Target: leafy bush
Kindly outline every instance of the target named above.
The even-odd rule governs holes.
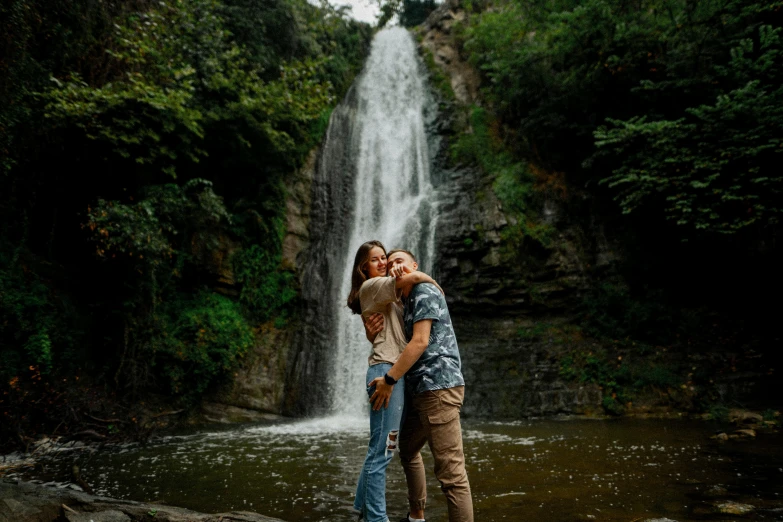
[[[56,366],[63,368],[76,364],[75,349],[80,333],[75,324],[67,303],[57,291],[32,269],[33,260],[19,259],[19,253],[0,249],[0,315],[3,319],[0,323],[0,379],[6,381],[33,368],[45,375]]]
[[[248,308],[253,315],[261,320],[267,320],[275,314],[280,312],[297,297],[297,290],[294,273],[280,270],[281,258],[280,253],[269,249],[265,249],[258,245],[253,245],[234,255],[235,276],[238,283],[242,284],[240,295],[240,302]]]
[[[122,300],[124,329],[124,345],[115,380],[136,391],[153,383],[151,357],[167,344],[162,342],[168,335],[167,303],[179,301],[177,287],[186,269],[197,270],[194,257],[195,251],[217,247],[219,237],[228,226],[229,216],[220,197],[213,193],[211,182],[195,179],[182,186],[172,184],[147,187],[144,198],[132,204],[125,204],[113,201],[101,201],[89,213],[90,220],[86,225],[96,246],[96,254],[107,261],[125,284],[118,291]],[[202,299],[203,303],[216,305],[221,303]]]
[[[152,365],[161,369],[163,379],[169,384],[172,394],[192,397],[200,395],[214,382],[233,368],[236,361],[247,353],[254,343],[254,335],[238,304],[225,297],[203,290],[192,299],[178,300],[167,306],[162,318],[163,327],[152,354]]]

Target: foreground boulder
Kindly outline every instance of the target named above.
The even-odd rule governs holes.
[[[1,480],[0,485],[0,522],[58,522],[64,520],[70,522],[129,522],[154,520],[164,522],[282,522],[281,520],[246,511],[215,514],[206,514],[171,506],[120,500],[92,495],[79,491],[49,487],[15,480]]]

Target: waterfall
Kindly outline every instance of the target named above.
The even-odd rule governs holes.
[[[433,253],[435,210],[432,200],[433,188],[430,181],[430,163],[424,117],[427,93],[425,80],[420,70],[413,38],[403,28],[391,28],[378,33],[374,40],[368,61],[356,87],[358,106],[355,122],[355,139],[354,158],[356,170],[353,219],[344,243],[347,261],[335,300],[342,305],[350,288],[352,262],[356,251],[363,242],[373,239],[381,240],[388,248],[404,248],[413,251],[423,268],[428,266]],[[349,415],[361,413],[367,404],[366,395],[362,393],[367,366],[367,358],[371,350],[360,319],[355,318],[344,305],[335,307],[335,321],[338,327],[335,351],[336,369],[332,390],[332,412]]]
[[[343,102],[333,112],[314,178],[310,255],[303,265],[303,298],[308,304],[298,342],[300,350],[288,379],[298,388],[289,391],[302,406],[288,411],[309,413],[328,412],[346,418],[365,418],[368,407],[364,384],[371,345],[366,339],[361,319],[345,307],[350,285],[351,264],[358,248],[365,241],[378,239],[389,248],[402,248],[415,252],[422,270],[430,270],[433,257],[436,214],[434,191],[430,178],[430,155],[425,127],[428,104],[432,104],[424,71],[411,36],[404,28],[391,28],[380,31],[375,37],[365,67]],[[329,382],[328,394],[319,393],[314,397],[302,388],[313,378],[321,391],[325,380]]]

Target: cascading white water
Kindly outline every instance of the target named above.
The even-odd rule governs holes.
[[[423,270],[430,270],[433,255],[436,214],[433,188],[430,179],[430,166],[424,114],[428,93],[412,37],[404,28],[390,28],[380,32],[375,36],[369,58],[355,88],[358,101],[350,150],[356,167],[354,216],[347,238],[344,273],[335,300],[337,335],[334,358],[336,362],[331,389],[333,413],[348,417],[364,417],[368,408],[364,381],[371,347],[365,336],[361,320],[345,307],[345,299],[350,289],[351,265],[358,247],[365,241],[376,239],[381,241],[389,248],[405,248],[415,253]]]

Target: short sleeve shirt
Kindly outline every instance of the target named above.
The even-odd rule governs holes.
[[[377,335],[373,342],[372,352],[367,360],[370,366],[381,363],[394,364],[397,360],[407,344],[402,327],[402,309],[399,302],[395,279],[391,277],[377,277],[366,280],[361,287],[359,296],[362,312],[362,316],[367,317],[375,313],[383,314],[385,327]]]
[[[408,339],[412,339],[414,323],[431,318],[432,322],[428,346],[421,356],[406,374],[406,388],[416,394],[431,390],[445,389],[465,385],[461,369],[461,361],[457,343],[450,316],[444,297],[437,287],[429,283],[421,283],[413,287],[408,297],[404,299],[404,324],[405,334]]]

